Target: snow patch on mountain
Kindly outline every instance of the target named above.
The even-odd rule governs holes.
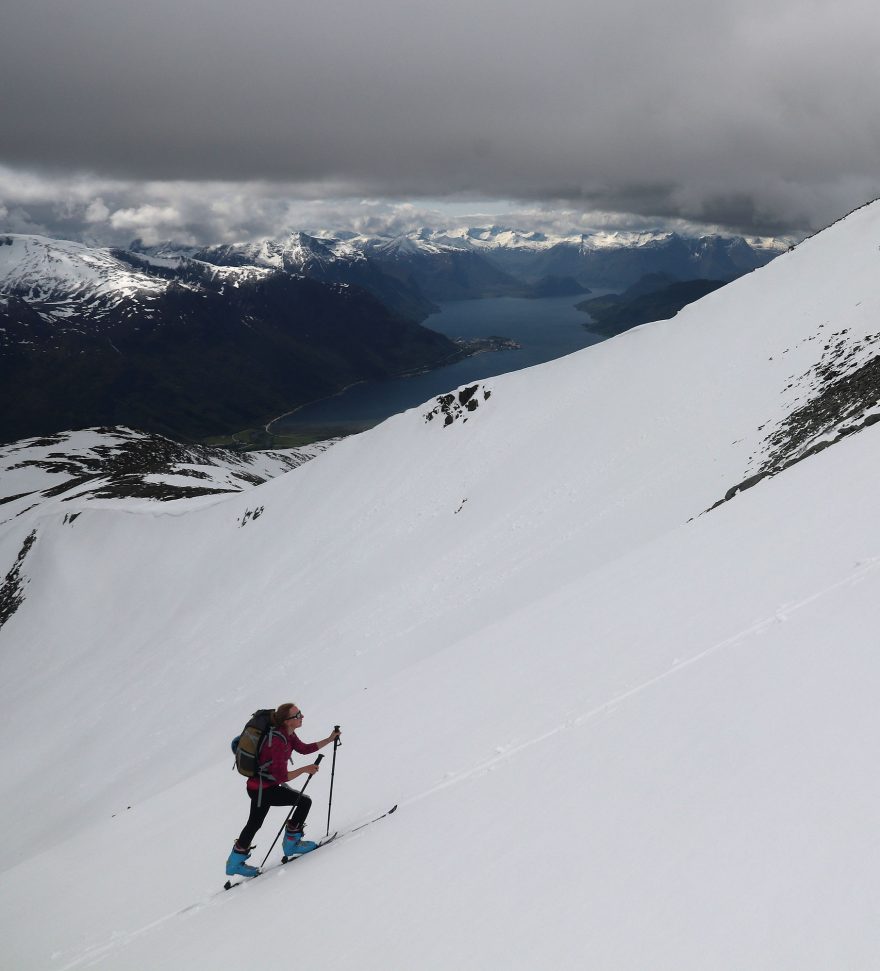
[[[277,267],[283,264],[282,254],[287,253],[291,262],[295,261],[294,254],[303,253],[303,240],[310,241],[304,252],[311,255],[310,250],[318,241],[338,259],[350,259],[362,254],[370,254],[388,259],[412,257],[417,254],[435,255],[448,251],[541,253],[559,246],[569,246],[588,252],[657,246],[676,238],[691,239],[668,231],[604,231],[557,234],[499,226],[482,227],[424,227],[401,234],[375,235],[336,232],[325,228],[312,237],[302,233],[292,233],[276,240],[267,240],[257,244],[242,244],[236,251],[250,253],[255,263],[272,260]],[[696,250],[721,243],[730,246],[745,245],[755,250],[775,255],[788,248],[790,241],[759,237],[734,237],[707,236],[692,239]]]
[[[110,249],[90,247],[80,243],[42,237],[15,234],[0,236],[0,293],[22,298],[40,307],[51,318],[63,318],[85,304],[91,306],[96,315],[132,299],[147,302],[165,291],[167,283],[135,269],[112,255]]]
[[[419,251],[431,253],[448,249],[468,249],[484,252],[495,250],[542,252],[558,246],[569,246],[591,251],[644,247],[665,243],[674,238],[688,238],[666,231],[600,231],[585,233],[554,234],[500,226],[424,229],[396,236],[386,237],[359,236],[350,242],[354,245],[361,246],[388,247],[388,251]],[[749,247],[777,254],[785,250],[789,244],[785,241],[757,237],[751,238],[709,236],[699,238],[697,245],[707,245],[707,241],[727,240],[730,245],[741,245],[744,241]]]
[[[321,239],[298,230],[278,239],[266,239],[254,242],[205,247],[192,253],[195,257],[216,265],[248,265],[308,275],[317,268],[326,268],[340,262],[362,261],[364,257],[359,248],[347,240],[333,239]]]
[[[127,507],[133,499],[154,503],[215,496],[249,489],[300,466],[326,450],[335,440],[282,451],[235,451],[223,448],[180,444],[164,436],[119,427],[87,429],[17,442],[0,448],[0,526],[34,509],[45,514],[48,502],[67,510],[71,502]]]

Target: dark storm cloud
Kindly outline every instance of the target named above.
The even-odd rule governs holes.
[[[0,32],[0,79],[5,98],[0,135],[0,163],[21,180],[32,176],[61,189],[72,172],[90,173],[92,215],[121,213],[116,224],[158,221],[170,224],[185,192],[166,188],[189,183],[191,198],[207,198],[207,185],[276,186],[256,191],[256,201],[291,196],[473,197],[523,200],[714,223],[752,232],[807,230],[877,193],[880,132],[875,102],[880,80],[876,5],[866,2],[670,0],[663,5],[640,0],[548,0],[538,5],[496,0],[294,2],[211,0],[12,0],[5,5]],[[34,218],[25,201],[6,194],[0,205]]]

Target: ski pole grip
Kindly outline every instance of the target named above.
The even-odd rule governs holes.
[[[334,750],[341,746],[341,742],[338,736],[334,741]],[[339,725],[334,725],[334,732],[339,733],[341,730]]]
[[[323,753],[318,755],[314,763],[315,765],[319,765],[323,758],[324,758],[324,754]]]

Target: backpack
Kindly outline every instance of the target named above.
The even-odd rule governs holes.
[[[269,762],[260,764],[258,760],[260,749],[262,745],[272,728],[271,718],[274,713],[274,709],[262,709],[255,712],[245,726],[241,734],[233,739],[231,745],[235,758],[235,767],[241,775],[250,778],[258,777]]]

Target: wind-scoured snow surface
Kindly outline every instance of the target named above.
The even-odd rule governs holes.
[[[678,314],[550,364],[498,378],[400,415],[245,493],[174,503],[37,505],[1,527],[0,566],[11,611],[0,633],[0,705],[5,725],[0,794],[5,833],[0,884],[3,965],[17,969],[238,969],[282,952],[302,967],[342,969],[813,969],[873,967],[880,952],[876,758],[880,742],[877,606],[880,601],[879,428],[873,426],[880,305],[880,208],[875,203]],[[231,770],[229,743],[253,709],[290,700],[303,708],[305,739],[320,739],[341,723],[331,828],[346,828],[398,802],[396,815],[231,893],[221,893],[224,860],[248,813],[243,780]],[[330,774],[327,760],[310,787],[312,837],[324,833]],[[259,863],[285,815],[275,809],[257,838]]]

